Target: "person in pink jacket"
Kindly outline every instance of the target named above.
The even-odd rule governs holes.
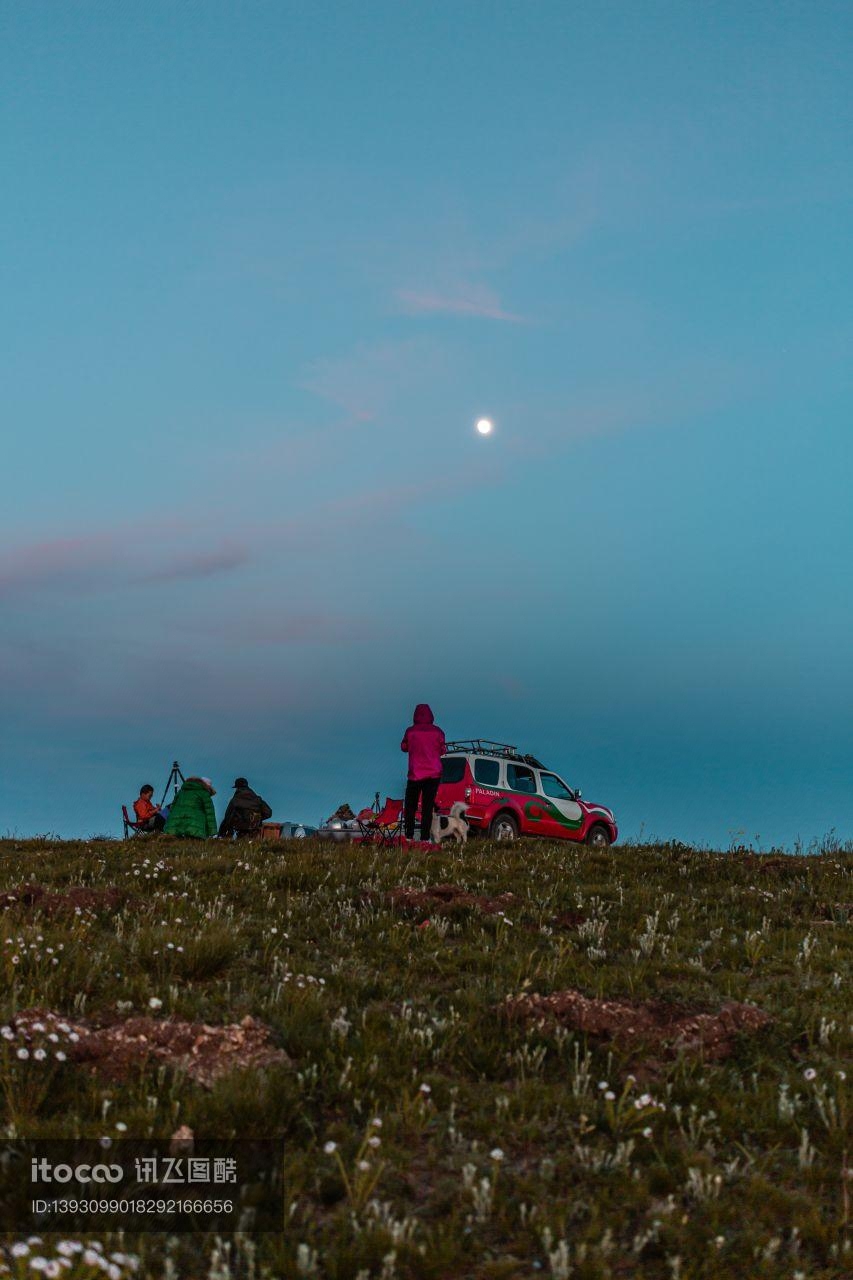
[[[418,704],[415,708],[412,725],[406,730],[401,743],[401,750],[409,754],[408,778],[405,795],[404,808],[405,834],[408,839],[413,839],[416,812],[419,798],[421,803],[421,839],[429,842],[436,794],[442,771],[442,758],[446,746],[444,733],[434,722],[433,712],[427,704]]]

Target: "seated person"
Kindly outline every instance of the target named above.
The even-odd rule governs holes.
[[[268,804],[255,792],[250,788],[247,779],[239,776],[234,783],[235,792],[229,804],[219,829],[219,836],[224,839],[235,835],[240,838],[259,834],[262,823],[272,817],[272,811]]]
[[[145,784],[140,789],[139,796],[133,805],[134,810],[140,830],[149,831],[161,831],[165,824],[166,819],[160,806],[155,806],[152,801],[153,787],[149,784]]]

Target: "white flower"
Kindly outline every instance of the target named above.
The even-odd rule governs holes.
[[[807,1081],[813,1081],[817,1077],[817,1073],[816,1069],[809,1067],[803,1072],[804,1078]]]
[[[82,1257],[84,1264],[90,1267],[99,1267],[101,1264],[101,1257],[100,1253],[91,1248],[84,1251]]]
[[[364,1172],[368,1171],[371,1167],[369,1161],[362,1159],[364,1160],[359,1161],[357,1166],[360,1171]]]
[[[78,1042],[80,1038],[78,1033],[74,1031],[70,1031],[68,1035],[68,1039],[72,1042]]]
[[[148,1007],[153,1010],[156,1011],[162,1008],[163,1002],[162,1000],[156,997],[151,997],[148,1002]]]
[[[373,1127],[377,1128],[381,1128],[383,1123],[381,1118],[375,1116],[370,1123]]]
[[[378,1148],[381,1144],[381,1139],[377,1136],[373,1135],[367,1141],[369,1146],[374,1149]]]
[[[20,958],[17,954],[12,956],[12,962],[15,966],[16,965],[20,963]]]
[[[59,1261],[52,1259],[45,1264],[44,1271],[45,1276],[49,1277],[53,1280],[61,1274],[62,1268]]]
[[[124,1122],[118,1121],[115,1126],[116,1130],[122,1133],[126,1132],[127,1128],[127,1124]]]
[[[642,1136],[648,1139],[652,1137],[653,1132],[652,1128],[647,1126],[642,1131]]]
[[[842,1081],[846,1081],[846,1072],[842,1070],[838,1070],[836,1074],[838,1079]]]
[[[30,1252],[30,1247],[27,1243],[21,1242],[17,1242],[11,1246],[10,1252],[13,1257],[22,1257],[27,1256]]]
[[[337,1143],[331,1140],[326,1142],[323,1149],[325,1154],[329,1155],[334,1153],[337,1149]]]
[[[66,1061],[66,1054],[61,1050],[56,1052],[55,1057],[58,1061]]]
[[[609,1081],[599,1081],[597,1086],[599,1091],[604,1091],[609,1089]]]
[[[46,1270],[48,1263],[47,1259],[41,1256],[31,1257],[29,1264],[30,1268],[38,1272],[42,1272]]]
[[[29,1052],[26,1048],[22,1047],[16,1051],[16,1055],[19,1059],[24,1060],[29,1059]]]
[[[34,1051],[33,1056],[35,1059],[40,1061],[45,1059],[47,1055],[46,1051],[42,1048],[38,1048]]]
[[[422,1083],[419,1087],[419,1092],[424,1095],[429,1095],[432,1091],[430,1085],[426,1083]]]
[[[4,1027],[0,1027],[0,1036],[6,1040],[10,1040],[14,1038],[14,1033],[11,1027],[7,1025],[2,1026]]]
[[[490,1158],[494,1161],[499,1162],[504,1159],[504,1153],[502,1149],[496,1146],[490,1153]]]

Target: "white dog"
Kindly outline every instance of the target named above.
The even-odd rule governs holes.
[[[440,845],[443,839],[450,836],[454,837],[458,844],[466,844],[469,830],[469,825],[463,816],[469,806],[461,802],[455,802],[452,806],[448,815],[434,813],[431,826],[431,839],[433,843]]]

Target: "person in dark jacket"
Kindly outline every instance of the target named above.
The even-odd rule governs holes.
[[[400,748],[409,755],[408,778],[404,803],[404,826],[406,839],[413,839],[416,812],[419,798],[421,805],[421,839],[429,842],[431,838],[431,826],[436,795],[442,772],[442,758],[446,746],[444,733],[434,722],[433,712],[427,704],[418,704],[415,708],[412,725],[406,730]]]
[[[219,830],[219,837],[228,839],[233,835],[242,838],[257,834],[260,830],[261,824],[272,817],[272,811],[269,805],[250,787],[247,778],[239,777],[234,782],[235,792],[227,808]]]

